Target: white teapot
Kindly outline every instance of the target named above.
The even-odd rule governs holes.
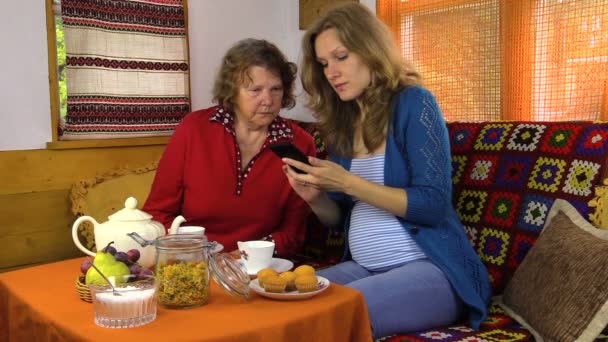
[[[78,227],[82,222],[88,221],[92,223],[94,227],[94,231],[95,243],[98,250],[102,249],[110,242],[114,241],[113,246],[119,251],[127,252],[130,249],[138,249],[140,252],[139,264],[147,268],[155,265],[156,250],[154,246],[147,246],[142,248],[137,242],[127,235],[128,233],[135,232],[145,239],[152,240],[165,235],[165,228],[161,223],[152,220],[152,216],[142,211],[137,209],[137,200],[133,197],[129,197],[125,202],[125,208],[109,216],[107,221],[100,224],[93,218],[89,216],[81,216],[74,223],[72,229],[72,235],[75,245],[83,252],[91,256],[95,256],[95,253],[89,250],[80,243],[77,233]],[[180,224],[186,220],[181,215],[176,217],[172,223],[171,231],[175,231]]]

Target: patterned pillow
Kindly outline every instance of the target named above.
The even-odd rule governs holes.
[[[507,313],[532,332],[538,340],[557,341],[593,341],[608,323],[608,273],[604,271],[608,260],[608,232],[596,228],[582,217],[574,207],[564,200],[556,200],[548,216],[547,223],[537,241],[506,287],[503,297],[503,307]]]
[[[586,122],[518,122],[501,121],[476,123],[454,122],[448,124],[452,156],[453,202],[472,244],[489,271],[494,293],[499,295],[533,244],[545,223],[549,210],[556,198],[568,199],[584,217],[589,217],[590,209],[587,203],[594,197],[593,189],[604,178],[605,166],[608,154],[608,123]]]

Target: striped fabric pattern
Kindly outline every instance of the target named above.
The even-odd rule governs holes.
[[[62,125],[61,140],[122,138],[171,135],[176,126],[190,110],[189,71],[184,7],[182,0],[62,0],[61,6],[67,57],[67,117]]]
[[[354,197],[355,203],[351,215],[349,238],[350,249],[353,259],[362,266],[371,271],[378,271],[390,267],[403,264],[406,262],[426,257],[424,253],[401,225],[393,214],[373,206]],[[384,185],[384,166],[385,154],[364,158],[356,158],[352,160],[351,169],[352,173],[369,181],[379,184]]]

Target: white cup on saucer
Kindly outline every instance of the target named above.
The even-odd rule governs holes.
[[[244,265],[249,273],[256,273],[258,271],[271,265],[275,246],[275,242],[267,241],[256,240],[256,241],[237,242],[238,248]]]
[[[177,232],[177,234],[191,234],[204,235],[205,233],[205,227],[199,226],[180,226],[176,228]]]

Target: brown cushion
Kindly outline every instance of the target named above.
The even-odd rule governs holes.
[[[597,229],[583,218],[574,207],[564,200],[556,200],[552,207],[542,233],[517,270],[505,289],[502,300],[504,309],[523,325],[531,329],[538,340],[555,341],[593,341],[608,323],[608,235],[607,231]]]

